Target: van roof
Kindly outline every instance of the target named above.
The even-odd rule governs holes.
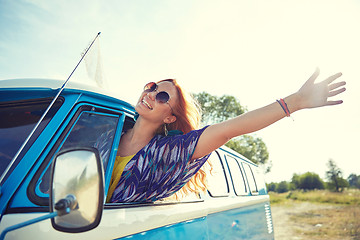
[[[219,148],[220,149],[228,153],[240,158],[246,162],[257,167],[259,166],[241,154],[228,147],[225,145],[224,145]]]
[[[54,79],[36,78],[24,78],[20,79],[10,79],[0,80],[0,88],[17,88],[21,89],[28,88],[33,88],[37,89],[38,88],[57,89],[61,88],[65,81],[63,80]],[[74,89],[87,91],[96,93],[112,97],[120,100],[116,94],[101,88],[95,86],[89,85],[82,83],[73,81],[69,81],[65,88],[66,89]]]

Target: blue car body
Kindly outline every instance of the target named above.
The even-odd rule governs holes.
[[[37,79],[0,80],[0,166],[1,176],[0,219],[0,232],[8,227],[49,213],[49,170],[55,154],[61,150],[76,146],[97,148],[100,153],[104,171],[105,199],[111,176],[121,132],[134,124],[135,109],[132,105],[98,89],[80,84],[69,83],[37,129],[20,152],[18,151],[50,103],[57,94],[63,83],[57,80]],[[209,183],[208,191],[195,195],[187,196],[179,201],[164,200],[151,203],[105,203],[100,224],[94,229],[79,233],[68,233],[55,230],[49,220],[37,223],[9,232],[5,239],[106,239],[274,239],[274,235],[269,198],[261,172],[257,166],[239,154],[225,147],[221,147],[213,153],[209,160],[213,166],[213,170],[206,169]],[[15,154],[18,156],[12,164]]]

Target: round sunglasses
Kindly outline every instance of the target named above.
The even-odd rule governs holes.
[[[144,87],[144,92],[152,92],[156,91],[157,93],[155,97],[156,101],[163,104],[167,103],[171,109],[171,110],[173,114],[173,110],[171,106],[168,102],[170,99],[170,95],[165,91],[158,92],[157,89],[158,89],[158,85],[154,82],[148,82]]]

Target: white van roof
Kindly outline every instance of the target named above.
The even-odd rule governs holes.
[[[35,78],[23,78],[21,79],[10,79],[0,80],[0,88],[39,88],[58,89],[62,87],[66,80]],[[111,92],[96,86],[95,86],[73,81],[69,81],[65,88],[68,89],[75,89],[87,91],[96,93],[112,97],[121,100],[117,94]]]

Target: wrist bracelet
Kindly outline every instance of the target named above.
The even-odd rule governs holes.
[[[287,117],[290,117],[290,112],[286,103],[281,97],[280,100],[276,100],[280,105],[285,113]]]

